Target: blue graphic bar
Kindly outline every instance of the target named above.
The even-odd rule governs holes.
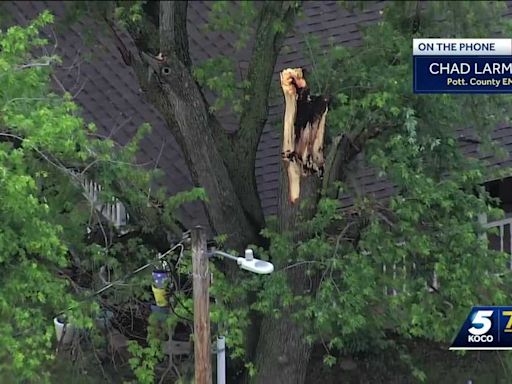
[[[463,324],[452,345],[449,350],[512,350],[512,306],[474,306],[471,310]]]
[[[414,93],[483,93],[487,94],[496,93],[512,93],[512,56],[478,56],[474,55],[468,56],[455,55],[451,56],[445,55],[413,55],[414,64],[413,87]]]

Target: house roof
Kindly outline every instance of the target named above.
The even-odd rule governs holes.
[[[457,130],[455,136],[458,141],[462,154],[469,158],[477,158],[486,162],[488,171],[494,169],[512,167],[512,158],[510,155],[512,152],[512,127],[508,126],[503,126],[497,128],[490,133],[491,141],[502,147],[507,154],[507,158],[500,158],[493,153],[485,152],[481,147],[481,143],[471,130],[467,129],[461,129]],[[362,159],[356,175],[351,185],[352,191],[345,193],[341,196],[341,202],[343,209],[353,205],[355,196],[364,196],[373,198],[377,200],[385,200],[393,196],[397,191],[397,187],[391,182],[384,177],[380,177],[376,169],[364,163],[364,159]],[[491,181],[493,176],[488,176],[486,181]]]
[[[63,62],[56,70],[55,75],[62,87],[75,96],[75,101],[82,107],[84,120],[96,123],[99,135],[111,137],[121,144],[127,143],[141,124],[147,122],[152,126],[152,131],[142,140],[137,160],[140,165],[152,168],[157,166],[164,171],[163,184],[171,194],[190,189],[193,184],[181,150],[167,128],[165,121],[154,107],[145,101],[134,73],[122,60],[113,40],[106,33],[102,33],[104,26],[91,18],[82,18],[75,23],[47,32],[50,42],[55,41],[57,54],[62,58]],[[65,17],[65,2],[14,1],[3,3],[15,23],[25,25],[44,9],[50,9],[56,18],[56,24]],[[206,215],[202,204],[186,204],[180,211],[180,218],[187,227],[198,224],[207,225]]]
[[[192,188],[192,181],[181,151],[158,111],[145,101],[134,74],[122,61],[113,41],[101,29],[100,23],[89,18],[83,18],[76,23],[56,32],[57,53],[63,58],[63,65],[57,70],[56,75],[63,87],[76,96],[76,101],[82,106],[85,119],[96,123],[101,134],[109,136],[122,144],[126,143],[142,122],[149,122],[153,128],[152,132],[142,140],[139,162],[145,166],[161,168],[165,174],[163,183],[171,194]],[[304,16],[297,19],[294,28],[284,41],[281,53],[276,63],[272,94],[277,95],[270,98],[268,119],[258,147],[255,171],[259,194],[265,215],[276,214],[279,176],[280,146],[279,134],[283,110],[282,99],[279,95],[279,70],[288,67],[309,66],[309,62],[303,53],[308,51],[305,42],[306,36],[314,34],[326,45],[329,41],[355,47],[362,41],[359,26],[379,20],[384,1],[371,2],[363,11],[350,12],[338,6],[335,1],[303,2]],[[195,1],[189,2],[188,23],[190,52],[193,63],[199,63],[211,57],[222,55],[234,58],[239,69],[239,76],[244,76],[249,62],[250,46],[240,50],[235,50],[235,38],[231,33],[204,31],[213,2]],[[17,24],[25,24],[44,9],[50,9],[60,20],[64,15],[64,2],[15,1],[3,3]],[[386,180],[378,178],[375,170],[365,165],[363,159],[353,181],[359,193],[370,195],[376,198],[387,198],[394,193],[394,186]],[[207,224],[204,206],[193,202],[184,206],[179,215],[185,225]],[[500,140],[508,152],[512,152],[512,128],[504,127],[493,132],[493,139]],[[225,110],[216,114],[228,131],[237,129],[237,118]],[[460,144],[466,154],[476,154],[477,144],[464,142]],[[353,201],[352,193],[341,196],[343,206],[349,206]],[[494,166],[512,165],[511,158],[504,161],[495,160]]]

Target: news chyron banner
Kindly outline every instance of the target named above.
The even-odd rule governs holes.
[[[413,88],[414,93],[512,93],[512,39],[505,38],[491,39],[470,38],[458,39],[429,39],[413,39],[413,59],[414,63]]]
[[[471,310],[449,350],[512,350],[512,306],[508,307],[500,306],[501,307],[493,306],[486,307],[480,306],[474,306]]]

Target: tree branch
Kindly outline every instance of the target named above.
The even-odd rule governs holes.
[[[130,50],[123,41],[118,33],[114,24],[109,18],[105,16],[104,19],[106,23],[109,27],[115,40],[116,47],[120,53],[122,58],[124,62],[127,66],[131,66],[133,61],[134,56]]]
[[[188,1],[160,1],[159,35],[160,39],[160,51],[164,57],[172,53],[189,69],[191,65],[191,60],[189,54],[187,27],[187,13]]]
[[[130,226],[161,250],[166,249],[169,242],[169,236],[179,237],[186,229],[178,219],[174,222],[162,227],[162,218],[164,214],[160,203],[153,198],[149,197],[143,201],[132,198],[129,191],[133,191],[133,186],[128,182],[124,180],[114,180],[111,185],[115,194],[116,198],[123,202],[130,215]],[[64,164],[62,160],[52,156],[39,149],[34,146],[33,150],[43,161],[62,174],[69,178],[70,182],[78,189],[83,190],[82,179],[87,170],[91,170],[92,175],[94,175],[94,168],[98,163],[97,158],[88,164],[73,164],[72,168],[69,164]],[[0,131],[0,142],[7,141],[12,141],[15,148],[20,147],[24,139],[23,137],[6,131]],[[97,214],[92,201],[88,200],[91,204],[91,210]],[[74,173],[71,169],[81,169],[80,173]],[[105,240],[107,237],[102,228],[102,230]]]
[[[235,191],[232,180],[228,172],[210,125],[211,117],[208,111],[208,107],[197,84],[185,64],[178,60],[174,53],[170,53],[168,57],[153,57],[143,52],[139,52],[139,57],[144,64],[140,66],[134,66],[134,71],[144,91],[148,101],[156,107],[165,119],[170,130],[183,151],[184,157],[191,174],[194,185],[204,187],[208,197],[208,217],[211,227],[215,233],[229,235],[228,246],[237,249],[241,249],[249,243],[255,243],[260,228],[255,228],[245,215],[239,198]]]
[[[293,22],[296,9],[291,2],[271,2],[265,2],[261,9],[256,32],[255,44],[249,65],[247,79],[251,85],[244,94],[244,102],[240,122],[240,128],[237,133],[237,140],[246,144],[255,152],[261,135],[267,119],[268,111],[268,96],[276,62],[279,53],[285,36]]]
[[[254,170],[257,149],[268,115],[268,96],[276,62],[284,39],[288,30],[293,23],[296,9],[292,2],[280,2],[268,1],[261,6],[256,31],[255,43],[250,60],[247,79],[250,85],[243,97],[242,113],[240,119],[240,127],[231,144],[231,149],[225,157],[226,163],[237,193],[242,203],[244,210],[255,224],[261,228],[264,224],[264,217],[259,198]]]
[[[346,166],[352,162],[358,154],[362,152],[367,142],[372,139],[378,136],[387,129],[392,127],[392,124],[372,127],[363,130],[354,135],[342,135],[335,138],[334,139],[327,157],[326,166],[326,170],[323,182],[323,191],[334,198],[335,191],[329,189],[335,181],[343,181],[345,178],[345,172]]]

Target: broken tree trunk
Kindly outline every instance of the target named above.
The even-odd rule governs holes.
[[[323,151],[324,143],[326,114],[328,110],[328,98],[321,96],[311,96],[301,68],[289,69],[282,70],[280,78],[285,101],[285,111],[283,129],[283,136],[282,157],[288,177],[289,193],[289,201],[294,205],[300,197],[300,190],[301,176],[307,176],[311,174],[323,175],[324,157]]]
[[[281,74],[281,84],[285,99],[285,111],[283,137],[283,166],[281,174],[279,205],[279,228],[282,233],[293,233],[293,241],[305,240],[306,235],[298,230],[298,222],[312,218],[316,211],[321,189],[321,178],[324,164],[323,145],[328,99],[320,96],[315,97],[309,96],[309,91],[301,69],[286,69]],[[261,325],[256,362],[257,375],[254,382],[258,384],[268,383],[283,384],[299,384],[304,383],[311,352],[311,346],[306,340],[306,336],[301,325],[292,320],[291,316],[295,311],[295,307],[284,308],[278,319],[272,316],[265,317]],[[298,265],[286,270],[288,284],[295,295],[303,295],[306,291],[313,295],[316,290],[318,283],[307,277],[305,265]],[[300,194],[307,204],[295,204]],[[301,182],[301,176],[312,175]]]

